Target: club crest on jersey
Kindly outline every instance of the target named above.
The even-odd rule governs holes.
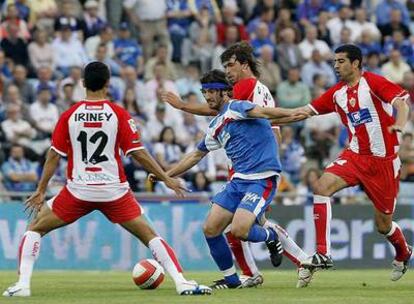
[[[129,119],[128,122],[131,129],[133,133],[136,133],[137,132],[137,128],[134,120],[133,119]]]
[[[353,96],[349,101],[350,105],[353,107],[354,107],[356,103],[356,100]]]

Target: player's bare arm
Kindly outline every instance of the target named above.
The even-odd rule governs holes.
[[[167,187],[175,191],[176,195],[180,197],[184,197],[184,192],[182,192],[187,190],[181,183],[178,179],[171,178],[160,166],[145,149],[141,149],[131,152],[130,154],[136,161],[140,163],[145,170],[155,175],[157,179],[163,181]]]
[[[182,111],[197,115],[204,116],[214,116],[218,114],[217,111],[213,110],[209,108],[208,104],[204,103],[203,104],[189,103],[185,103],[180,97],[175,94],[171,92],[166,92],[161,95],[162,102],[163,101],[169,103],[171,106]]]
[[[408,105],[406,100],[402,98],[396,98],[392,104],[393,106],[397,111],[396,120],[394,125],[393,125],[388,128],[389,132],[402,132],[408,120],[409,109],[410,109]]]
[[[182,174],[197,164],[197,163],[208,153],[197,149],[196,150],[184,156],[179,162],[179,163],[174,166],[174,167],[167,171],[167,174],[172,177],[178,176]]]
[[[264,118],[272,120],[272,123],[279,124],[284,124],[297,121],[300,121],[310,117],[310,113],[306,108],[301,109],[297,109],[273,108],[266,108],[257,106],[248,112],[248,116],[252,118]]]
[[[28,198],[25,203],[26,205],[26,209],[30,209],[36,211],[36,212],[40,210],[43,204],[47,187],[47,186],[55,171],[58,166],[61,156],[56,152],[52,149],[50,149],[47,154],[46,162],[45,162],[43,170],[42,175],[35,193]]]

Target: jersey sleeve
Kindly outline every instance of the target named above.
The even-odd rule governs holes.
[[[218,150],[218,149],[222,148],[220,142],[211,136],[207,135],[205,135],[203,139],[197,144],[197,149],[203,152],[208,152]]]
[[[246,101],[242,101],[238,100],[240,101],[234,101],[230,103],[228,111],[232,119],[237,120],[247,119],[249,118],[247,112],[251,110],[256,107],[256,105],[250,102]]]
[[[392,103],[396,98],[400,97],[406,99],[409,97],[408,92],[398,85],[390,81],[384,77],[373,73],[365,73],[365,77],[372,92],[375,95],[385,103]]]
[[[70,112],[66,112],[62,114],[62,115],[59,119],[52,134],[51,139],[51,149],[52,149],[60,155],[66,158],[70,144],[70,140],[68,124],[69,119],[70,115],[68,113]]]
[[[254,78],[249,78],[247,79],[243,79],[237,82],[233,87],[233,98],[239,100],[247,100],[252,101],[254,90],[257,80]]]
[[[136,150],[145,149],[141,141],[141,137],[136,126],[134,119],[132,119],[128,112],[122,109],[121,115],[119,123],[119,145],[124,154],[127,155],[131,152]]]
[[[310,108],[318,115],[326,114],[331,113],[336,111],[335,107],[334,96],[335,92],[341,87],[337,84],[332,87],[319,97],[313,100],[309,105]]]
[[[201,139],[197,145],[197,149],[203,152],[209,152],[208,148],[207,147],[205,142],[206,138],[205,135],[202,140]]]

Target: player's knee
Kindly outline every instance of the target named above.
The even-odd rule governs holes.
[[[233,235],[235,237],[242,240],[246,240],[248,236],[249,229],[246,227],[242,225],[236,225],[232,224],[231,232]]]
[[[315,195],[328,196],[330,196],[329,190],[327,186],[326,185],[322,183],[318,180],[319,181],[315,181],[315,183],[313,185],[313,190]]]
[[[216,227],[208,222],[204,224],[203,228],[203,232],[205,236],[205,237],[209,238],[218,236],[220,233],[220,231],[218,231],[217,227]]]
[[[387,225],[387,223],[383,222],[376,222],[376,226],[378,233],[385,235],[388,234],[391,229],[391,225]]]
[[[51,229],[46,225],[43,223],[42,219],[35,219],[30,223],[28,227],[28,231],[31,231],[39,233],[42,236],[46,235]]]

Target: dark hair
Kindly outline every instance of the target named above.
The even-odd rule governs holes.
[[[176,144],[176,136],[175,131],[172,127],[168,126],[167,126],[163,128],[160,133],[159,142],[163,142],[164,140],[165,133],[169,130],[172,131],[173,137],[173,139],[172,144]]]
[[[254,56],[253,52],[253,48],[245,41],[241,41],[232,45],[224,51],[220,57],[222,63],[229,61],[231,57],[235,56],[236,60],[243,64],[247,63],[255,76],[260,78],[260,73],[258,69],[259,64]]]
[[[231,86],[228,82],[225,74],[223,71],[216,69],[215,69],[208,72],[207,72],[201,77],[200,81],[202,84],[209,83],[222,83],[228,85],[230,88]]]
[[[109,80],[110,78],[110,72],[108,66],[101,62],[95,61],[86,65],[84,69],[84,82],[86,89],[94,92],[103,89]]]
[[[351,44],[345,44],[335,49],[335,52],[336,54],[341,53],[346,53],[347,57],[348,58],[349,58],[351,63],[352,63],[356,60],[360,61],[358,66],[361,70],[362,66],[362,52],[360,48],[355,45]]]

